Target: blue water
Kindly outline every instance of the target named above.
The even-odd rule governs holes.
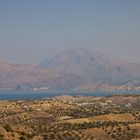
[[[108,96],[116,94],[139,94],[140,96],[140,91],[114,91],[110,92],[104,91],[106,92],[101,91],[103,92],[99,91],[92,92],[78,93],[59,93],[55,92],[51,93],[43,92],[38,92],[28,91],[30,92],[24,91],[0,91],[0,100],[17,100],[21,99],[19,100],[26,99],[41,99],[51,97],[63,95],[76,95],[91,96]]]

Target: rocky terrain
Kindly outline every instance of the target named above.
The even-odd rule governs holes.
[[[68,92],[80,92],[87,91],[102,90],[106,91],[113,90],[140,90],[140,64],[129,63],[122,60],[115,59],[103,54],[96,52],[91,52],[86,50],[80,49],[73,49],[61,53],[40,63],[36,66],[32,65],[20,64],[11,64],[7,62],[0,62],[0,90],[34,90],[38,91],[43,90],[47,91]]]
[[[115,96],[103,97],[97,97],[89,96],[91,97],[83,96],[60,96],[52,98],[45,99],[39,100],[22,100],[12,101],[0,100],[0,140],[136,140],[140,139],[140,95],[113,95]]]

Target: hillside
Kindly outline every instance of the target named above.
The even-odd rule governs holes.
[[[85,96],[61,96],[53,98],[38,100],[28,100],[6,101],[0,101],[0,140],[62,140],[121,140],[125,140],[140,139],[140,107],[134,105],[139,104],[140,95],[129,95],[125,96],[123,95],[119,96],[121,103],[118,99],[118,96],[102,97],[97,97],[91,96],[90,98]]]

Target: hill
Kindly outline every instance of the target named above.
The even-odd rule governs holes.
[[[90,98],[85,96],[61,96],[47,99],[37,100],[27,100],[5,101],[0,101],[0,139],[3,140],[65,140],[100,140],[125,140],[140,139],[140,108],[132,107],[139,103],[140,95],[126,95],[128,96],[121,95],[120,98],[121,102],[118,100],[118,96],[102,97],[97,97],[91,96]]]

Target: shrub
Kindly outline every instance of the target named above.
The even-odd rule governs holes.
[[[19,136],[19,140],[26,140],[25,137],[21,136],[20,138]]]
[[[8,124],[7,123],[4,127],[7,132],[12,132],[13,131],[10,125]]]

